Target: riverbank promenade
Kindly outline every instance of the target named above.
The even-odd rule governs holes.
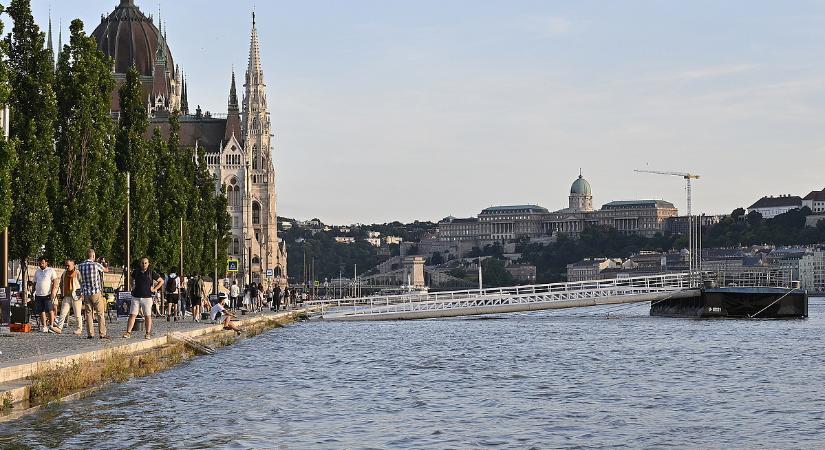
[[[0,415],[0,422],[32,411],[27,405],[32,376],[45,370],[65,368],[74,365],[106,360],[114,355],[137,355],[155,351],[181,340],[200,341],[224,334],[235,339],[234,331],[225,330],[220,322],[214,324],[209,321],[193,322],[192,319],[168,322],[163,318],[157,318],[153,327],[153,338],[144,340],[143,333],[134,333],[130,339],[122,338],[127,322],[122,316],[118,321],[112,321],[109,325],[111,339],[87,339],[85,335],[77,336],[71,333],[58,334],[33,332],[29,333],[7,333],[0,335],[0,399],[22,407],[14,407],[12,413]],[[309,313],[315,309],[296,308],[284,311],[268,311],[239,315],[234,324],[246,330],[263,329],[292,322]],[[261,331],[250,331],[252,336]]]
[[[79,353],[97,350],[114,348],[144,340],[144,331],[133,332],[131,338],[127,339],[121,338],[126,330],[128,317],[121,316],[116,320],[107,320],[107,328],[110,339],[101,339],[97,337],[87,340],[84,323],[83,333],[79,336],[74,334],[75,324],[73,317],[61,334],[36,332],[25,333],[7,332],[0,335],[0,369],[16,362],[45,360],[55,355],[70,353]],[[153,321],[153,339],[165,338],[168,333],[175,332],[185,332],[213,327],[210,320],[194,322],[189,315],[185,320],[171,321],[167,322],[165,317],[156,317]],[[276,314],[266,309],[266,312],[241,314],[237,312],[239,320],[244,321],[259,317],[269,317]],[[97,324],[95,324],[95,333],[97,333]]]

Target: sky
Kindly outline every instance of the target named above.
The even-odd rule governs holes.
[[[279,215],[302,219],[317,218],[332,224],[425,220],[474,216],[488,205],[537,204],[553,210],[566,207],[570,186],[580,171],[592,186],[595,207],[617,199],[666,199],[686,211],[685,181],[679,177],[635,173],[634,168],[699,173],[693,187],[694,212],[717,214],[748,206],[763,195],[801,195],[825,188],[825,2],[821,1],[504,1],[257,1],[135,1],[142,11],[163,17],[173,58],[187,74],[190,107],[225,113],[232,67],[241,79],[247,63],[252,9],[256,12],[274,139]],[[61,20],[65,43],[69,21],[80,17],[90,33],[119,1],[32,1],[36,20],[45,28],[50,7],[55,33]]]

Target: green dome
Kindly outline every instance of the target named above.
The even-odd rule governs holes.
[[[589,183],[579,174],[579,178],[574,181],[571,187],[570,193],[573,194],[586,195],[591,196],[591,188]]]

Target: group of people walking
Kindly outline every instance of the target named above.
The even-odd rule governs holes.
[[[245,287],[242,292],[236,281],[234,281],[230,288],[229,301],[229,308],[234,309],[238,308],[253,311],[262,311],[266,306],[275,311],[283,309],[285,310],[296,305],[300,299],[296,289],[292,288],[277,286],[264,288],[261,284],[252,283]]]
[[[166,277],[152,269],[148,257],[142,257],[130,277],[131,300],[128,306],[128,323],[123,338],[130,338],[139,314],[144,318],[146,339],[152,338],[152,318],[165,316],[168,321],[184,320],[189,312],[194,322],[201,322],[203,313],[208,312],[212,323],[222,318],[225,328],[240,332],[230,321],[235,315],[230,311],[238,308],[253,311],[261,311],[266,307],[276,310],[294,305],[298,297],[296,290],[277,286],[265,288],[261,285],[253,283],[245,287],[242,295],[236,280],[229,289],[229,305],[225,294],[220,294],[215,302],[211,302],[202,277],[196,273],[187,278],[177,274],[174,267]],[[79,336],[83,334],[84,312],[87,338],[95,338],[94,321],[98,322],[98,336],[102,339],[109,339],[106,324],[107,300],[102,292],[103,274],[110,271],[104,258],[96,259],[95,251],[89,248],[86,260],[76,264],[74,260],[66,260],[63,273],[60,277],[44,257],[40,258],[34,278],[34,308],[39,317],[42,332],[62,333],[72,311],[77,321],[77,330],[73,333]]]

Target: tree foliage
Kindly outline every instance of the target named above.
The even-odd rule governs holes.
[[[99,255],[110,255],[125,206],[124,181],[119,178],[114,158],[113,123],[110,113],[110,93],[114,87],[114,78],[111,71],[111,62],[97,47],[95,40],[84,32],[82,20],[74,19],[70,26],[70,43],[61,50],[58,62],[56,90],[58,107],[57,134],[57,147],[60,160],[59,197],[55,231],[59,238],[53,241],[62,243],[53,249],[58,257],[78,257],[90,246],[97,249]]]
[[[11,171],[12,204],[13,208],[10,220],[10,255],[26,264],[27,258],[38,253],[49,238],[52,228],[52,210],[49,199],[56,191],[56,176],[57,164],[54,149],[54,120],[56,116],[56,99],[52,88],[54,65],[49,53],[44,47],[44,35],[34,21],[29,0],[12,0],[7,10],[14,24],[11,32],[4,40],[8,50],[10,127],[10,135],[16,142],[17,163]]]
[[[116,134],[116,161],[119,173],[130,172],[131,253],[133,260],[148,255],[152,261],[155,256],[150,249],[151,243],[157,240],[159,214],[157,209],[155,184],[156,158],[144,136],[149,123],[145,104],[145,100],[137,69],[133,65],[127,72],[125,81],[119,90],[120,112]],[[124,245],[118,245],[118,250],[125,253]],[[125,227],[117,235],[125,237]]]
[[[12,180],[13,170],[17,163],[17,156],[14,143],[11,139],[6,139],[5,136],[0,136],[0,230],[8,226],[12,211]],[[8,70],[6,60],[8,47],[8,43],[5,39],[0,42],[0,107],[7,104],[10,92],[9,87]],[[3,31],[3,23],[0,21],[0,35]],[[4,11],[4,7],[0,4],[0,15]]]
[[[482,261],[482,281],[484,287],[491,287],[510,286],[515,284],[513,277],[505,268],[505,262],[495,258],[487,258]]]

